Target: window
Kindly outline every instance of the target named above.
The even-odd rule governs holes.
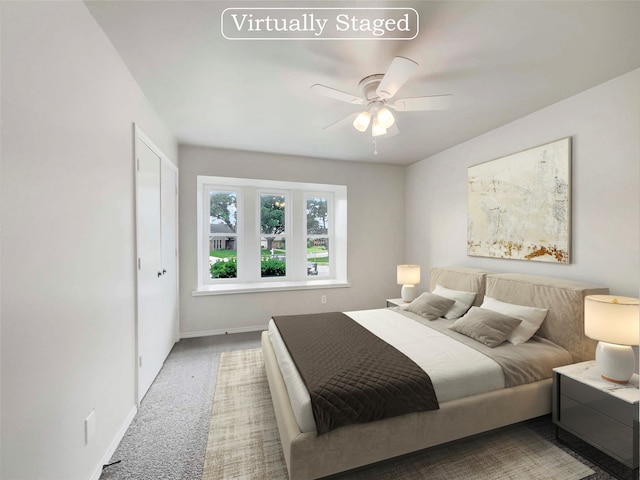
[[[329,248],[330,241],[329,234],[329,197],[320,195],[306,196],[306,234],[307,256],[307,276],[323,276],[330,275],[330,267],[331,263],[330,259]]]
[[[261,277],[286,277],[286,257],[287,223],[286,219],[287,209],[287,193],[260,193],[260,223],[259,227],[261,256]]]
[[[208,244],[209,258],[209,272],[210,278],[221,279],[226,278],[237,279],[237,236],[238,192],[221,187],[207,186],[207,193],[209,212],[208,226],[209,238]]]
[[[347,199],[345,186],[220,177],[198,176],[198,289],[193,295],[255,291],[348,286],[346,270],[346,225]]]

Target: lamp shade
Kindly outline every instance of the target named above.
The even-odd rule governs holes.
[[[385,135],[387,132],[386,128],[379,124],[377,116],[374,116],[372,122],[372,136],[374,137],[378,136]]]
[[[365,132],[369,125],[371,118],[371,114],[367,111],[362,111],[356,118],[353,123],[353,125],[357,130],[361,132]]]
[[[377,122],[382,128],[387,129],[391,127],[395,123],[395,119],[390,110],[385,107],[383,107],[378,110],[377,115]]]
[[[420,265],[397,265],[397,284],[402,285],[415,285],[420,283]]]
[[[585,335],[593,339],[614,344],[631,346],[640,344],[640,334],[639,299],[627,297],[608,295],[590,295],[585,297],[584,311]]]

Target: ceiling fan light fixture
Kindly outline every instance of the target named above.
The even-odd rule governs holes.
[[[377,115],[377,124],[383,128],[386,129],[390,128],[394,123],[395,119],[393,115],[390,110],[385,107],[383,107],[378,110]]]
[[[368,111],[362,111],[356,118],[353,123],[354,128],[361,132],[365,132],[367,129],[371,120],[371,113]]]
[[[319,84],[312,85],[311,89],[314,93],[346,103],[361,105],[365,110],[359,113],[354,112],[324,128],[324,130],[333,130],[351,123],[355,129],[363,133],[371,129],[371,135],[374,146],[374,154],[377,154],[376,145],[377,137],[384,135],[393,136],[399,133],[395,120],[395,112],[412,112],[432,110],[443,110],[449,107],[451,100],[451,94],[404,98],[393,100],[400,89],[410,77],[418,66],[413,60],[403,57],[395,56],[385,74],[368,75],[358,83],[359,96],[348,93]]]

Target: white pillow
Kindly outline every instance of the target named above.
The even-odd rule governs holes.
[[[448,319],[457,319],[466,313],[474,302],[476,296],[476,292],[469,292],[449,289],[438,284],[432,293],[455,301],[454,305],[448,310],[444,317]]]
[[[522,320],[521,324],[515,328],[508,338],[507,341],[515,345],[518,345],[527,341],[536,333],[546,316],[548,309],[524,306],[503,302],[490,297],[485,296],[483,303],[480,307]]]

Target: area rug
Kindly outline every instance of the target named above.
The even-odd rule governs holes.
[[[277,480],[288,478],[260,349],[224,352],[221,356],[214,398],[202,480],[238,479]],[[519,425],[420,452],[333,477],[346,480],[421,480],[427,478],[431,480],[458,479],[489,480],[509,479],[518,480],[579,480],[595,472],[523,425]]]

